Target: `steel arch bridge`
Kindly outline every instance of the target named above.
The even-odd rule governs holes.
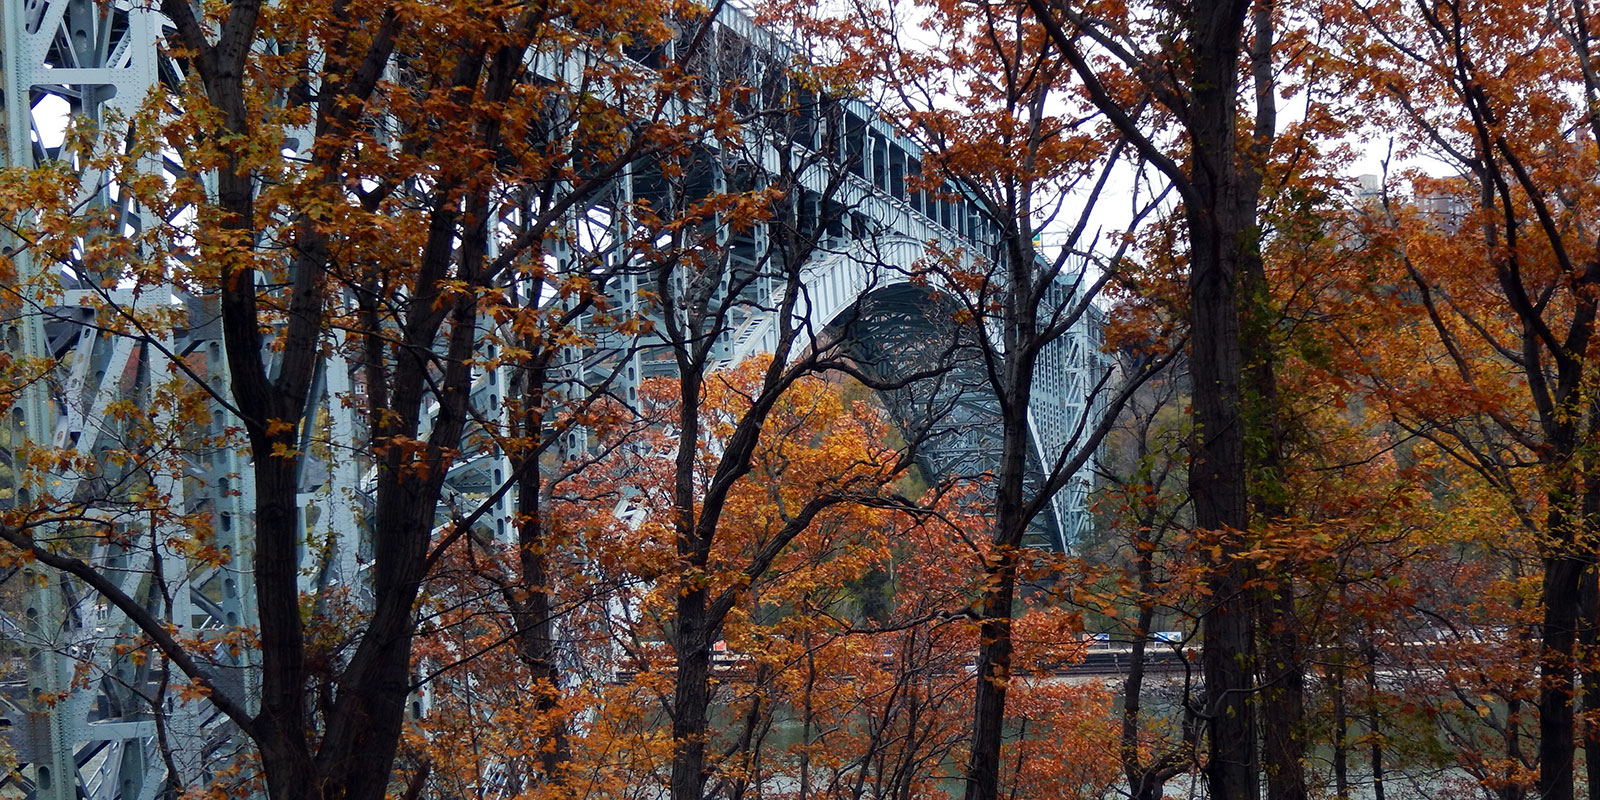
[[[152,800],[168,788],[168,769],[157,741],[159,722],[176,770],[197,775],[230,758],[240,744],[220,715],[203,703],[177,702],[153,661],[129,656],[124,644],[137,638],[137,627],[86,588],[40,567],[17,566],[27,590],[0,607],[0,653],[8,666],[0,678],[0,730],[22,766],[0,791],[56,800]],[[847,337],[859,362],[891,369],[949,320],[936,292],[911,278],[932,247],[992,245],[997,235],[975,201],[955,187],[940,194],[915,189],[921,153],[859,103],[845,104],[845,182],[830,196],[814,178],[803,201],[824,231],[825,251],[806,264],[795,329],[809,336]],[[0,321],[6,351],[23,358],[55,361],[50,379],[26,389],[0,426],[0,507],[27,503],[24,456],[31,442],[64,449],[91,461],[101,460],[123,435],[110,410],[119,401],[147,398],[182,358],[218,385],[226,385],[222,335],[213,300],[174,293],[192,323],[152,341],[114,335],[95,321],[109,301],[133,310],[157,298],[96,287],[47,270],[16,254],[22,276],[55,283],[31,310]],[[181,71],[158,48],[164,21],[148,4],[134,0],[4,0],[0,14],[0,82],[7,167],[23,168],[72,163],[60,133],[68,115],[90,124],[128,114]],[[160,610],[168,624],[202,637],[253,626],[254,604],[246,554],[251,552],[250,462],[238,448],[216,447],[186,455],[185,473],[156,487],[176,509],[208,515],[219,544],[235,556],[229,564],[197,566],[159,530],[145,530],[149,547],[97,541],[83,556]],[[300,483],[309,590],[359,589],[368,478],[355,459],[309,459]],[[1029,411],[1036,461],[1043,463],[1074,444],[1081,421],[1094,413],[1092,388],[1106,369],[1098,324],[1093,315],[1048,348]],[[934,400],[955,411],[932,433],[925,467],[945,474],[982,471],[992,402],[968,388],[958,397],[944,385],[914,386],[885,400],[902,425],[915,424],[920,406]],[[759,286],[715,345],[723,366],[774,348],[779,332],[771,288]],[[363,427],[343,398],[358,390],[350,365],[330,355],[313,388],[330,441],[356,441]],[[1088,466],[1054,500],[1035,543],[1069,549],[1088,525]],[[79,171],[86,205],[108,210],[131,232],[145,227],[147,211],[130,204],[108,177]],[[451,491],[478,497],[511,472],[506,458],[490,454],[464,461],[452,469]],[[626,396],[646,377],[671,371],[647,344],[629,351],[619,376]],[[740,13],[724,10],[717,35],[770,51],[782,48]],[[500,410],[507,374],[488,369],[473,384],[474,405],[488,415]],[[252,654],[246,649],[222,663],[221,679],[243,698],[253,695]],[[54,476],[56,497],[77,497],[106,475],[66,471]],[[638,197],[656,191],[649,176],[629,173],[615,188],[619,196]],[[765,233],[760,226],[727,242],[731,251],[762,248]],[[494,520],[503,526],[515,503],[503,496]],[[637,306],[637,287],[620,286],[619,298]]]
[[[890,383],[914,364],[919,343],[950,340],[952,306],[938,285],[926,285],[919,265],[939,254],[930,250],[930,240],[894,233],[850,241],[805,265],[805,292],[796,304],[797,330],[847,338],[858,362]],[[913,384],[883,397],[901,429],[934,426],[925,433],[934,445],[922,460],[929,471],[943,476],[980,474],[992,466],[985,454],[996,452],[997,409],[987,391],[976,353],[970,349],[954,358],[953,374],[938,381]],[[1051,345],[1043,358],[1029,412],[1033,468],[1040,469],[1042,459],[1074,447],[1076,423],[1089,413],[1094,377],[1104,370],[1098,320],[1092,317]],[[1069,551],[1088,527],[1087,492],[1092,482],[1092,466],[1087,466],[1052,501],[1049,520],[1041,520],[1039,545]],[[753,355],[775,350],[780,329],[774,314],[753,316],[734,331],[721,364],[727,367]],[[929,415],[920,411],[931,404],[944,413]],[[1064,282],[1058,291],[1069,294],[1072,288]],[[1050,301],[1058,304],[1070,298],[1057,296]]]

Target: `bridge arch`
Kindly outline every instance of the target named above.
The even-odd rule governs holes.
[[[884,379],[899,377],[882,372],[889,364],[916,359],[930,342],[942,347],[960,332],[951,320],[957,307],[936,278],[930,283],[924,262],[937,255],[937,243],[908,236],[888,235],[851,241],[812,260],[802,268],[802,295],[794,302],[790,329],[797,340],[791,352],[802,353],[820,340],[843,343],[869,372],[877,370]],[[941,477],[978,473],[990,468],[997,450],[998,405],[982,372],[976,343],[969,340],[947,376],[911,384],[901,391],[878,393],[900,428],[931,424],[935,428],[921,431],[933,445],[921,460],[924,468]],[[1060,393],[1049,389],[1062,384],[1082,386],[1083,380],[1064,380],[1062,373],[1085,367],[1066,358],[1050,358],[1083,350],[1081,341],[1047,349],[1035,381],[1036,400],[1029,408],[1030,470],[1036,476],[1074,441],[1037,423],[1043,413],[1060,414],[1056,401]],[[1033,543],[1064,551],[1073,549],[1088,523],[1087,497],[1093,460],[1049,503],[1044,518],[1035,521]],[[725,369],[751,356],[776,350],[781,330],[778,312],[768,311],[746,320],[735,332],[718,366]],[[939,409],[950,416],[941,421],[929,418],[928,409]],[[1086,331],[1073,331],[1067,338],[1089,338]],[[1078,404],[1077,413],[1094,413],[1085,404]]]

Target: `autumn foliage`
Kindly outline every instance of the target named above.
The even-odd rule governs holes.
[[[489,541],[441,574],[431,603],[438,615],[418,652],[423,671],[461,661],[429,683],[430,708],[410,733],[408,761],[428,765],[437,791],[494,784],[525,797],[649,796],[666,783],[673,745],[665,709],[678,659],[668,627],[685,581],[699,581],[738,597],[713,646],[713,703],[718,724],[712,739],[709,785],[720,791],[803,797],[942,797],[965,741],[976,628],[960,611],[978,597],[982,543],[971,538],[977,487],[955,488],[912,513],[848,503],[817,519],[766,572],[752,580],[746,565],[794,506],[842,481],[887,479],[882,470],[895,461],[883,412],[845,379],[810,378],[796,385],[770,417],[750,474],[730,497],[733,523],[723,528],[706,572],[685,571],[674,555],[672,527],[649,522],[670,510],[672,464],[657,437],[671,437],[665,424],[650,425],[641,446],[617,450],[561,508],[563,538],[576,553],[556,591],[569,667],[560,686],[539,688],[505,647],[505,617],[483,607],[483,576],[512,564],[501,547]],[[1007,750],[1018,790],[1064,797],[1095,797],[1116,780],[1111,761],[1059,757],[1107,745],[1109,697],[1101,688],[1054,683],[1054,670],[1082,658],[1077,615],[1042,608],[1019,619],[1020,662],[1040,665],[1040,676],[1019,686],[1018,734]],[[558,691],[557,713],[574,722],[570,754],[557,783],[537,773],[536,731],[549,723],[526,702],[532,694]],[[764,367],[759,361],[713,377],[705,409],[708,459]],[[647,383],[643,408],[671,415],[676,382]],[[629,510],[614,516],[583,513],[599,497],[614,497]],[[634,491],[615,497],[602,487],[625,477]]]
[[[158,729],[143,756],[177,794],[287,798],[1106,798],[1160,799],[1205,783],[1216,799],[1600,797],[1600,88],[1594,12],[1583,0],[1244,2],[785,0],[749,19],[718,2],[161,2],[158,89],[67,121],[59,146],[37,139],[0,174],[0,412],[0,613],[24,620],[3,651],[21,676],[43,643],[65,666],[13,695],[38,717],[98,690]],[[1092,528],[1054,554],[1031,549],[1081,476],[1094,472]],[[852,258],[867,289],[822,321],[820,272]],[[850,338],[887,318],[909,324],[886,357]],[[979,451],[965,469],[935,470],[941,437]],[[1073,398],[1049,383],[1082,332]],[[204,716],[205,746],[173,741],[168,723]],[[927,234],[914,248],[882,222],[891,217]],[[16,787],[43,783],[36,763],[11,771]],[[34,87],[86,110],[83,91]],[[774,352],[734,363],[759,338]]]

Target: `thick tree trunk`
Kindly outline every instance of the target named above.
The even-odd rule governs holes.
[[[674,748],[669,788],[672,800],[701,800],[706,781],[706,754],[710,688],[710,649],[712,640],[707,618],[707,591],[701,587],[684,589],[678,598],[674,619],[677,629],[674,634],[677,645],[674,699],[672,709],[672,733]]]
[[[324,781],[308,752],[294,749],[293,742],[294,736],[287,732],[270,728],[264,731],[257,744],[261,758],[268,796],[274,800],[319,800],[329,795],[323,791]]]
[[[252,567],[261,642],[261,700],[256,741],[269,794],[276,800],[321,800],[330,784],[316,762],[305,718],[307,709],[304,625],[300,602],[300,534],[298,429],[304,420],[316,362],[302,350],[290,352],[287,345],[276,380],[269,379],[261,355],[263,340],[259,324],[254,270],[225,271],[220,305],[232,392],[243,415],[253,463],[255,504]],[[253,189],[249,176],[228,168],[218,171],[219,201],[238,240],[252,237]],[[296,275],[296,286],[306,290],[293,298],[298,309],[320,314],[320,300],[312,277]],[[240,89],[235,80],[211,85],[211,93],[229,98]],[[303,346],[308,336],[314,341],[315,333],[297,325],[293,337]],[[296,266],[302,271],[319,266],[301,263]]]
[[[438,485],[449,463],[442,459],[429,468],[426,480],[385,480],[380,475],[372,573],[375,604],[365,636],[342,676],[349,699],[341,698],[339,712],[328,726],[320,755],[327,766],[330,780],[342,786],[347,800],[382,800],[386,795],[404,721],[406,703],[411,691],[411,645],[414,632],[414,605],[421,586],[433,526]],[[460,423],[450,421],[448,390],[434,433],[435,440],[459,441]],[[447,370],[446,385],[453,385]]]
[[[1304,681],[1292,581],[1285,575],[1277,579],[1280,588],[1262,605],[1271,614],[1264,626],[1262,719],[1263,723],[1263,757],[1268,800],[1304,800],[1307,796],[1303,759],[1305,754],[1304,718]]]
[[[1006,698],[1012,665],[1011,608],[1014,601],[1015,571],[1015,553],[1009,551],[993,555],[995,562],[987,575],[992,587],[985,595],[981,605],[980,644],[975,693],[974,722],[971,753],[967,773],[966,800],[993,800],[997,795]]]
[[[1543,800],[1572,800],[1574,793],[1573,765],[1575,753],[1573,700],[1574,680],[1573,658],[1577,617],[1577,598],[1580,578],[1586,566],[1582,560],[1568,555],[1553,555],[1546,558],[1542,595],[1544,602],[1543,628],[1544,636],[1540,662],[1541,683],[1538,703],[1540,712],[1540,793]]]
[[[469,292],[446,300],[445,288],[453,279],[483,289],[493,213],[488,184],[463,180],[465,191],[459,196],[441,187],[431,214],[429,234],[418,265],[417,284],[401,328],[405,340],[396,348],[390,424],[377,424],[374,439],[379,445],[418,438],[429,395],[438,402],[423,451],[408,455],[406,448],[389,447],[378,470],[372,570],[374,606],[365,634],[340,679],[342,695],[327,727],[317,760],[325,766],[330,783],[343,786],[345,800],[382,800],[387,796],[412,684],[411,648],[415,630],[415,604],[427,571],[438,503],[444,481],[464,436],[472,377],[472,356],[478,344],[478,300]],[[490,55],[473,45],[463,49],[456,68],[457,87],[475,87],[488,66],[482,102],[504,103],[522,72],[522,46],[500,46]],[[491,117],[479,129],[483,147],[492,152],[500,145],[499,122]],[[441,335],[446,339],[442,359],[434,350]]]
[[[325,782],[316,766],[305,720],[304,631],[299,592],[300,546],[298,429],[304,419],[315,363],[286,353],[276,380],[269,378],[264,360],[255,271],[248,261],[219,263],[221,323],[232,394],[240,410],[253,462],[255,503],[252,572],[257,599],[262,661],[258,748],[268,792],[275,800],[321,799]],[[239,167],[238,156],[232,156],[216,174],[218,205],[223,213],[222,238],[233,247],[249,249],[255,236],[254,182],[249,171]],[[219,62],[202,77],[209,100],[224,112],[224,131],[247,140],[251,127],[244,101],[243,51],[211,52]],[[227,38],[246,43],[254,39],[258,2],[244,2],[234,8],[243,15],[228,20]],[[314,280],[302,273],[296,277],[296,305],[321,311]],[[306,338],[308,322],[296,319],[293,328],[301,341]],[[193,13],[185,4],[182,14]]]
[[[1212,797],[1222,800],[1253,800],[1258,797],[1255,716],[1250,699],[1253,688],[1252,644],[1255,636],[1253,599],[1245,584],[1245,566],[1230,556],[1243,547],[1248,524],[1243,463],[1240,375],[1239,330],[1231,242],[1225,241],[1241,234],[1243,226],[1236,223],[1217,225],[1202,208],[1189,211],[1193,248],[1191,266],[1193,410],[1196,430],[1190,477],[1197,526],[1214,536],[1220,558],[1212,564],[1208,579],[1212,606],[1203,619],[1202,665],[1206,690],[1205,715],[1209,718],[1210,756],[1206,769]]]
[[[1160,160],[1165,156],[1107,91],[1075,42],[1041,0],[1029,0],[1055,42],[1090,87],[1091,100],[1177,184],[1183,196],[1189,246],[1190,355],[1194,428],[1189,481],[1196,527],[1212,538],[1217,555],[1207,579],[1211,606],[1202,620],[1202,663],[1206,695],[1202,713],[1209,726],[1209,759],[1205,770],[1212,800],[1254,800],[1260,795],[1253,694],[1255,611],[1244,565],[1231,556],[1247,547],[1249,520],[1243,438],[1239,282],[1242,260],[1260,249],[1255,219],[1260,180],[1241,174],[1238,161],[1239,68],[1245,17],[1254,5],[1250,0],[1201,0],[1185,10],[1189,97],[1169,109],[1180,116],[1189,136],[1189,157],[1184,167]]]
[[[1263,589],[1258,590],[1257,610],[1262,616],[1260,674],[1262,689],[1260,700],[1263,741],[1262,755],[1268,800],[1306,800],[1308,795],[1303,761],[1306,750],[1304,730],[1304,677],[1296,600],[1295,561],[1285,560],[1275,573],[1261,575]],[[1247,435],[1247,474],[1257,476],[1251,491],[1260,526],[1268,528],[1287,518],[1283,448],[1290,431],[1276,381],[1277,354],[1273,340],[1276,313],[1259,244],[1246,244],[1240,252],[1240,277],[1244,416]],[[1257,110],[1250,162],[1241,174],[1245,194],[1250,198],[1251,239],[1256,237],[1254,222],[1256,199],[1261,194],[1265,165],[1275,133],[1275,84],[1273,80],[1271,2],[1262,2],[1253,11],[1255,33],[1251,52]]]
[[[1303,760],[1307,751],[1304,724],[1305,677],[1296,596],[1295,562],[1284,561],[1275,573],[1258,575],[1262,587],[1255,592],[1257,613],[1261,614],[1260,707],[1267,800],[1306,800],[1308,795]],[[1285,480],[1282,447],[1289,434],[1278,391],[1271,331],[1272,304],[1260,251],[1243,254],[1240,286],[1244,297],[1241,350],[1244,361],[1244,399],[1247,407],[1245,424],[1252,444],[1247,454],[1248,472],[1257,477],[1252,492],[1260,524],[1268,528],[1287,517],[1283,498]]]
[[[303,623],[299,603],[299,530],[296,471],[292,462],[285,458],[258,463],[255,471],[256,513],[256,548],[252,559],[263,643],[290,643],[303,637]],[[263,733],[257,740],[269,796],[276,800],[321,798],[323,784],[303,722],[306,708],[304,650],[300,645],[263,650],[260,719]]]
[[[1243,374],[1247,442],[1247,473],[1258,477],[1251,490],[1260,524],[1270,527],[1287,517],[1283,449],[1290,433],[1286,410],[1281,404],[1276,378],[1277,356],[1273,336],[1277,316],[1258,241],[1247,241],[1240,249],[1240,277]],[[1263,760],[1268,800],[1306,800],[1308,795],[1303,761],[1306,751],[1304,728],[1304,677],[1296,599],[1295,562],[1289,559],[1273,574],[1263,575],[1258,610],[1264,616],[1261,645]],[[1252,8],[1251,72],[1255,99],[1255,122],[1249,160],[1240,174],[1252,224],[1249,240],[1256,240],[1254,218],[1276,132],[1276,83],[1273,65],[1274,36],[1272,0],[1262,0]]]
[[[1581,524],[1562,504],[1570,503],[1570,497],[1551,491],[1549,528],[1556,541],[1553,551],[1544,559],[1542,641],[1540,661],[1539,724],[1539,789],[1542,800],[1573,800],[1575,793],[1573,767],[1575,758],[1574,673],[1574,655],[1579,613],[1580,583],[1588,563],[1574,552],[1573,526]]]
[[[1231,556],[1244,547],[1249,524],[1243,441],[1239,275],[1242,251],[1259,246],[1254,221],[1256,197],[1248,192],[1237,163],[1238,68],[1243,22],[1250,3],[1237,0],[1208,0],[1194,6],[1190,34],[1194,71],[1188,123],[1191,145],[1190,179],[1194,191],[1184,207],[1190,239],[1191,366],[1195,431],[1189,480],[1197,527],[1214,537],[1220,558],[1212,564],[1209,579],[1212,607],[1204,616],[1202,658],[1210,736],[1206,775],[1213,800],[1255,800],[1260,794],[1253,695],[1255,612],[1244,564]]]
[[[515,615],[518,627],[517,648],[518,657],[530,671],[536,694],[534,702],[544,728],[540,735],[540,768],[544,782],[559,783],[570,754],[565,721],[554,717],[560,697],[555,616],[549,566],[551,544],[543,516],[539,493],[542,489],[540,470],[535,467],[524,470],[518,486],[518,540],[522,602]]]
[[[439,309],[443,278],[453,262],[468,284],[477,280],[487,242],[486,222],[460,238],[460,258],[452,258],[456,216],[451,210],[458,201],[442,200],[434,211],[429,247],[419,271],[418,290],[405,322],[403,346],[396,349],[390,422],[373,431],[376,443],[416,439],[420,430],[423,404],[432,393],[439,405],[423,451],[388,448],[378,470],[371,575],[374,605],[363,637],[340,677],[340,698],[327,723],[318,757],[330,786],[340,787],[346,800],[381,800],[386,796],[411,688],[411,646],[414,633],[414,608],[427,568],[437,503],[443,482],[464,431],[472,370],[470,357],[477,341],[477,300],[465,295]],[[467,207],[485,221],[486,191],[470,194]],[[434,347],[442,329],[447,331],[442,373],[435,371]]]

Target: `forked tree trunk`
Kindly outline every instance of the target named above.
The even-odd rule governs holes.
[[[1274,44],[1273,1],[1263,0],[1252,7],[1251,71],[1255,103],[1255,116],[1248,161],[1239,176],[1250,208],[1252,228],[1247,238],[1255,242],[1241,247],[1240,274],[1244,417],[1250,449],[1246,454],[1247,474],[1258,475],[1253,498],[1259,524],[1267,528],[1287,518],[1284,495],[1286,483],[1283,449],[1289,436],[1288,411],[1282,405],[1276,377],[1278,356],[1273,338],[1277,315],[1254,220],[1276,131],[1276,81],[1273,60]],[[1295,562],[1289,558],[1275,574],[1263,575],[1257,610],[1263,617],[1260,661],[1263,762],[1268,800],[1306,800],[1304,709],[1305,685],[1296,599]]]

